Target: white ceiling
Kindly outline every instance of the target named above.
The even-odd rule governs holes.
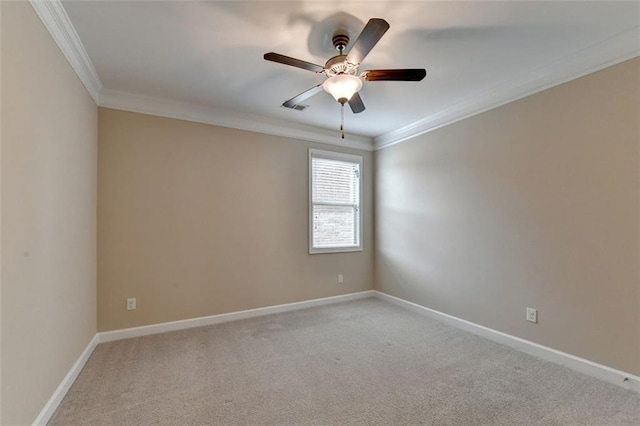
[[[275,119],[337,132],[340,116],[340,106],[324,91],[304,102],[311,107],[301,112],[280,107],[282,102],[323,81],[323,75],[263,60],[263,54],[272,51],[322,65],[334,53],[329,42],[336,24],[340,22],[355,36],[370,17],[385,18],[391,28],[364,61],[360,70],[382,68],[427,68],[427,77],[421,82],[366,82],[360,93],[367,108],[365,112],[355,115],[345,107],[346,129],[348,133],[369,137],[379,137],[501,88],[525,78],[532,80],[543,77],[553,65],[588,52],[595,46],[603,46],[622,34],[637,33],[640,22],[640,2],[511,2],[329,1],[171,1],[62,1],[63,5],[99,76],[105,91],[116,91],[224,110],[229,115]]]

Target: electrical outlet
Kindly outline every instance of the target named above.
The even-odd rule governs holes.
[[[532,308],[526,308],[526,320],[530,322],[537,323],[537,310]]]
[[[343,276],[342,274],[338,274],[337,281],[338,284],[342,284],[344,282],[343,280]]]
[[[126,309],[129,310],[135,310],[136,308],[136,298],[128,298],[126,304]]]

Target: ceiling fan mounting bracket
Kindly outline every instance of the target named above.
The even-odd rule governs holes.
[[[341,32],[336,32],[338,33],[335,33],[332,39],[333,46],[342,54],[343,50],[345,49],[349,42],[349,37],[348,35]]]

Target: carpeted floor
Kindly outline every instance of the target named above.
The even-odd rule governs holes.
[[[187,330],[100,344],[48,424],[140,425],[153,424],[179,425],[202,424],[214,425],[371,424],[395,425],[408,424],[474,425],[485,424],[538,424],[609,425],[640,424],[640,395],[538,359],[376,299],[366,299],[357,301]]]

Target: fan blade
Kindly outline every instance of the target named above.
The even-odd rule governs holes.
[[[281,105],[288,108],[292,108],[299,104],[303,101],[320,92],[323,90],[322,84],[313,87],[307,90],[288,100]]]
[[[360,96],[359,97],[359,93],[355,93],[348,102],[350,107],[351,107],[352,112],[355,114],[359,113],[365,110],[365,107],[363,102]]]
[[[301,60],[290,57],[272,52],[264,54],[264,59],[266,60],[284,64],[308,70],[314,72],[318,73],[322,72],[324,68],[322,66]]]
[[[347,61],[353,64],[360,64],[389,28],[389,24],[383,19],[374,18],[370,19],[354,43],[347,56]]]
[[[363,73],[364,79],[368,81],[379,81],[383,80],[392,81],[421,81],[426,75],[426,69],[387,69],[385,70],[368,70]]]

